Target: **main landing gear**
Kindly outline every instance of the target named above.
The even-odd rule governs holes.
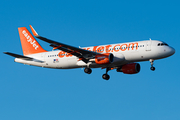
[[[102,78],[106,80],[109,80],[110,78],[110,77],[107,73],[110,69],[111,68],[106,68],[106,73],[102,75]]]
[[[107,73],[110,69],[111,68],[106,68],[106,73],[102,75],[102,78],[106,80],[109,80],[110,78],[110,77]],[[92,72],[91,68],[87,68],[87,66],[84,70],[85,73],[89,74],[93,73]]]
[[[155,70],[155,67],[153,65],[155,64],[153,62],[155,61],[152,59],[148,60],[150,61],[151,65],[150,69],[153,71]]]
[[[92,73],[92,70],[89,68],[85,68],[84,71],[85,73],[90,74]]]
[[[106,80],[109,80],[110,76],[107,74],[110,69],[111,71],[111,68],[106,68],[106,73],[102,75],[102,78]],[[93,73],[92,72],[91,68],[87,68],[87,66],[84,70],[85,73],[89,74]]]

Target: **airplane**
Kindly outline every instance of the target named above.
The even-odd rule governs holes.
[[[84,68],[84,72],[88,74],[92,74],[92,68],[97,68],[106,69],[106,73],[102,75],[103,80],[104,79],[109,81],[110,77],[107,72],[114,69],[118,72],[122,72],[125,74],[135,74],[140,72],[140,64],[136,62],[146,61],[150,61],[151,65],[150,69],[153,71],[155,70],[154,64],[154,60],[162,59],[170,56],[175,53],[175,48],[171,47],[166,43],[158,40],[150,40],[152,39],[141,41],[132,42],[124,43],[120,43],[104,45],[95,46],[87,47],[76,47],[59,42],[54,41],[41,36],[36,32],[34,28],[30,25],[31,30],[33,34],[31,34],[26,27],[19,27],[18,29],[22,47],[23,55],[21,55],[9,52],[3,52],[6,54],[15,57],[15,62],[21,63],[29,65],[37,66],[46,68],[63,69]],[[42,48],[35,38],[35,37],[45,42],[49,43],[51,47],[53,47],[52,51],[47,51]]]

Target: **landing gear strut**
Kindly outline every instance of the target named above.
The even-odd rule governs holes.
[[[106,73],[102,75],[102,78],[106,80],[109,80],[110,78],[110,77],[107,73],[110,69],[111,68],[106,68]]]
[[[89,68],[85,68],[84,71],[85,73],[90,74],[92,73],[92,70]]]
[[[152,59],[148,60],[150,61],[151,65],[150,69],[153,71],[155,70],[155,67],[153,67],[154,63],[153,64],[154,60]]]

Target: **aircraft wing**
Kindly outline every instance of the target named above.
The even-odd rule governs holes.
[[[6,54],[16,58],[23,59],[28,61],[32,61],[39,62],[43,63],[45,61],[37,60],[37,59],[25,56],[16,54],[15,53],[5,52],[3,53]]]
[[[39,39],[48,43],[50,43],[50,46],[54,48],[52,49],[58,49],[71,54],[79,58],[86,63],[90,60],[89,59],[96,57],[94,56],[101,53],[99,53],[95,52],[86,50],[79,48],[75,47],[62,43],[54,41],[38,35],[37,33],[31,25],[30,26],[30,27],[34,36],[37,38],[39,38]]]

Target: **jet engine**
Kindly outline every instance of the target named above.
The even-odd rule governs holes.
[[[113,54],[111,53],[107,53],[103,54],[99,54],[95,56],[95,63],[98,64],[109,64],[113,62],[114,58]]]
[[[140,72],[140,64],[138,63],[128,63],[130,64],[126,64],[119,68],[117,68],[117,72],[123,72],[125,74],[135,74]]]

